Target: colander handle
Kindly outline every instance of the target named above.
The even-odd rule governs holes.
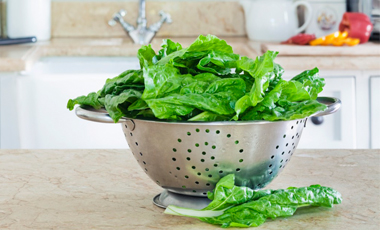
[[[99,122],[104,123],[115,123],[109,115],[108,112],[104,109],[98,109],[98,110],[88,106],[78,106],[75,111],[76,115],[80,118],[91,121]],[[130,121],[134,122],[130,119],[124,118],[120,118],[118,122],[116,123],[123,123],[129,121]]]
[[[326,105],[327,107],[327,109],[325,111],[319,112],[311,116],[317,117],[327,115],[332,114],[339,110],[341,106],[341,100],[337,98],[333,97],[318,97],[317,100],[319,102]]]

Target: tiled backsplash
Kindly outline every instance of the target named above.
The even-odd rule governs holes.
[[[200,34],[212,34],[220,36],[245,36],[244,13],[242,8],[236,0],[193,1],[189,0],[163,1],[153,0],[146,0],[146,15],[149,25],[159,20],[159,11],[162,10],[171,14],[173,24],[164,24],[157,36],[162,37],[173,37],[196,36]],[[87,0],[53,0],[52,5],[52,37],[122,37],[127,36],[119,24],[114,27],[108,26],[108,21],[111,19],[113,14],[121,9],[125,9],[127,13],[125,20],[134,25],[136,21],[138,13],[138,1],[133,1],[129,0],[125,1]]]

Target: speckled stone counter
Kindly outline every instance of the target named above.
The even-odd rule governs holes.
[[[4,46],[0,46],[0,72],[13,72],[26,71],[30,70],[33,66],[41,57],[54,56],[100,56],[104,57],[111,56],[136,56],[138,49],[142,46],[133,44],[129,38],[124,38],[54,38],[50,41],[33,44],[28,44]],[[374,52],[374,54],[365,56],[361,55],[321,55],[321,51],[317,51],[327,47],[312,47],[316,49],[316,55],[307,54],[299,56],[297,55],[281,55],[276,58],[276,62],[282,65],[285,70],[303,70],[313,68],[316,66],[322,70],[380,70],[380,65],[378,51]],[[250,41],[245,37],[220,37],[228,42],[232,47],[235,53],[252,58],[262,54],[260,43]],[[189,46],[197,37],[186,37],[178,38],[174,37],[173,40],[180,43],[185,47]],[[152,46],[155,50],[159,50],[163,37],[153,39]],[[380,50],[380,44],[367,43],[355,48],[360,50],[360,47],[373,47],[374,50]],[[295,47],[290,45],[281,48],[285,54],[290,52]]]
[[[0,229],[217,229],[217,227],[190,218],[164,215],[163,210],[152,204],[152,198],[162,190],[150,180],[134,159],[129,150],[0,150]],[[297,150],[286,168],[267,188],[285,188],[289,186],[304,186],[315,184],[330,186],[341,192],[343,197],[343,202],[332,209],[317,207],[299,209],[293,217],[270,220],[257,229],[380,229],[380,150]]]

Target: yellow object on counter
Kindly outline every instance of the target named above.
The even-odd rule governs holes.
[[[336,33],[330,34],[326,36],[315,39],[309,42],[309,45],[313,46],[322,45],[327,46],[325,45],[341,46],[346,45],[350,46],[354,46],[360,43],[360,41],[359,39],[351,38],[348,37],[348,33],[346,31],[342,32],[338,31]]]

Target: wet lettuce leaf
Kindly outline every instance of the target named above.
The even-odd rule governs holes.
[[[316,101],[318,94],[322,91],[325,84],[324,79],[319,77],[317,68],[303,72],[288,81],[282,79],[284,69],[273,61],[279,52],[269,51],[253,59],[233,53],[232,47],[223,40],[211,35],[204,36],[200,35],[191,45],[184,48],[181,44],[165,38],[157,54],[150,45],[142,46],[138,51],[137,56],[140,62],[140,70],[128,70],[113,78],[107,80],[102,88],[96,94],[95,92],[69,100],[66,107],[71,110],[78,104],[91,106],[97,109],[104,107],[109,113],[112,119],[116,122],[122,117],[151,119],[201,121],[259,120],[267,120],[271,121],[303,118],[324,110],[326,106]]]
[[[219,225],[222,227],[256,227],[262,224],[269,218],[274,219],[278,217],[283,217],[292,216],[298,208],[306,206],[320,206],[332,208],[334,204],[340,204],[342,200],[341,194],[332,188],[318,185],[313,185],[306,187],[289,187],[288,189],[268,190],[264,190],[254,191],[248,188],[234,185],[234,175],[230,174],[222,178],[217,184],[213,192],[207,195],[212,201],[207,207],[201,210],[183,208],[175,206],[169,205],[165,211],[168,214],[198,218],[200,220],[209,223]]]

